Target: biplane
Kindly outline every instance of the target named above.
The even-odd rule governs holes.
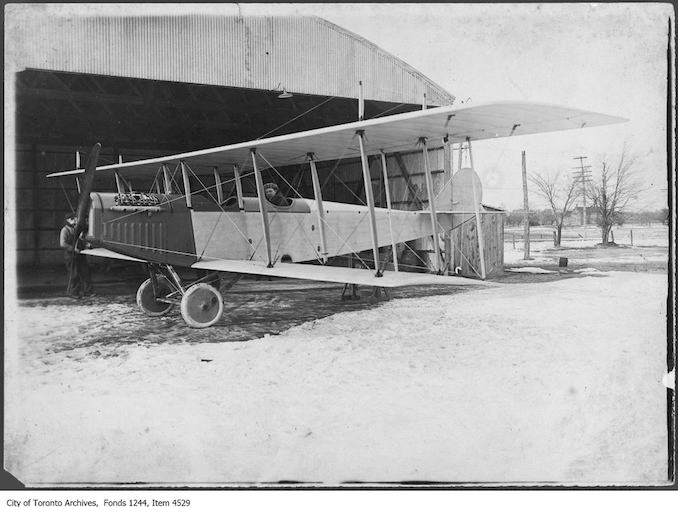
[[[96,167],[100,145],[94,147],[85,168],[50,174],[48,177],[79,177],[80,196],[77,211],[76,238],[84,233],[91,246],[84,254],[145,263],[150,276],[137,290],[137,302],[142,311],[151,316],[165,315],[178,303],[185,322],[191,327],[208,327],[220,320],[225,305],[218,285],[222,273],[250,274],[344,283],[385,288],[425,284],[464,284],[485,283],[481,234],[478,229],[481,266],[480,279],[444,275],[445,263],[439,236],[471,216],[479,220],[480,182],[474,171],[471,145],[474,141],[611,124],[627,120],[617,117],[557,106],[519,102],[504,102],[483,105],[439,107],[162,157]],[[414,147],[421,151],[428,197],[428,209],[411,211],[392,209],[389,195],[385,156]],[[365,205],[324,201],[316,164],[348,157],[360,160],[365,192]],[[470,166],[456,171],[452,187],[464,186],[470,196],[437,210],[428,150],[442,147],[446,143],[459,143],[460,161],[463,147]],[[276,188],[264,183],[265,171],[293,165],[310,172],[314,198],[276,196]],[[427,237],[433,244],[432,273],[403,272],[397,268],[396,244]],[[386,189],[387,208],[375,206],[368,156],[380,156]],[[370,262],[362,262],[364,270],[327,264],[332,257],[371,251]],[[128,180],[141,174],[155,180],[153,192],[134,192]],[[177,267],[203,269],[209,274],[188,284],[177,273]],[[92,192],[94,176],[109,179],[117,192]],[[242,179],[254,175],[256,195],[243,195]],[[393,270],[387,270],[379,251],[390,246],[393,253]],[[223,176],[228,172],[235,187],[234,195],[225,196]]]

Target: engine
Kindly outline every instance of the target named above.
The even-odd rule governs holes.
[[[190,210],[182,196],[177,195],[134,193],[91,193],[91,205],[89,217],[88,239],[93,246],[105,248],[118,253],[144,259],[156,263],[189,266],[196,261],[194,237]]]

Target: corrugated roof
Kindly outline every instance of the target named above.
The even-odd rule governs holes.
[[[422,102],[424,92],[430,105],[452,104],[454,97],[411,66],[361,37],[320,18],[299,16],[257,17],[198,15],[170,16],[70,16],[37,14],[23,19],[12,29],[15,62],[20,70],[29,68],[269,90],[279,87],[298,93],[356,98],[358,94],[358,82],[362,80],[365,99],[416,104]]]

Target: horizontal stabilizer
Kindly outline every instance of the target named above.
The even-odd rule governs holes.
[[[431,274],[385,271],[381,277],[376,277],[373,270],[330,266],[286,263],[279,263],[270,268],[261,262],[237,260],[196,261],[191,267],[199,269],[248,274],[340,283],[348,283],[360,285],[380,287],[394,287],[416,285],[496,285],[495,283],[455,276],[440,276]]]

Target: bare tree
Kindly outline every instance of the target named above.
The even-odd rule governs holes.
[[[556,237],[554,243],[555,246],[560,246],[562,237],[562,229],[565,217],[571,212],[575,205],[578,194],[576,181],[572,179],[566,179],[560,183],[560,173],[556,172],[555,174],[543,176],[539,174],[531,175],[530,180],[535,185],[538,193],[548,202],[554,217],[554,225],[556,229]]]
[[[633,167],[637,159],[637,155],[630,155],[625,147],[615,168],[603,161],[600,175],[598,179],[591,182],[586,189],[587,194],[597,212],[597,223],[601,232],[603,246],[610,244],[609,237],[612,226],[623,222],[623,213],[631,202],[638,196],[641,190],[634,176]]]

